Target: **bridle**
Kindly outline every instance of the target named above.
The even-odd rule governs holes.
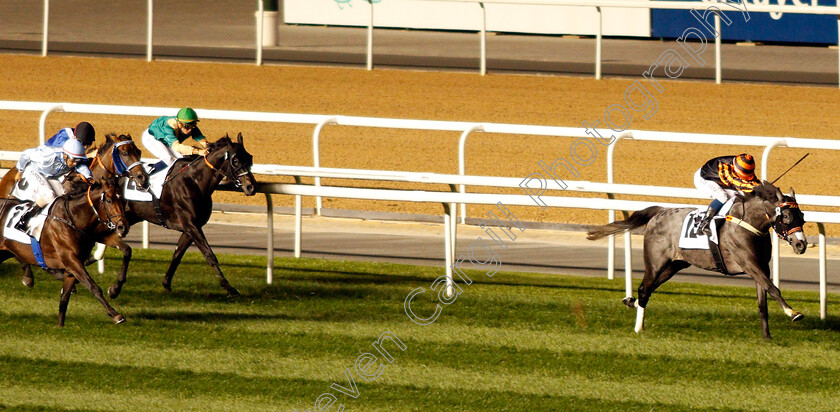
[[[131,140],[126,140],[124,141],[114,143],[112,149],[112,158],[114,166],[114,171],[109,170],[105,165],[98,153],[94,158],[91,167],[94,167],[97,163],[109,173],[115,176],[133,178],[129,174],[130,170],[136,167],[141,167],[142,163],[139,159],[130,165],[126,165],[124,159],[122,159],[122,155],[118,149],[121,146],[135,143]]]
[[[86,195],[87,203],[92,209],[99,223],[104,224],[109,231],[114,231],[118,225],[113,220],[119,220],[120,215],[112,216],[106,207],[105,210],[106,220],[103,221],[101,214],[94,204],[91,195],[92,185],[87,188]],[[73,219],[73,215],[69,210],[67,202],[64,202],[64,207],[68,217],[69,221],[53,215],[52,218],[66,224],[72,228],[84,234],[72,221]],[[99,198],[101,206],[106,203],[105,196],[105,189],[100,194]]]
[[[229,147],[225,152],[224,156],[224,160],[228,165],[228,167],[231,171],[231,175],[227,175],[221,168],[216,168],[208,161],[206,156],[203,157],[204,163],[212,170],[221,174],[225,178],[234,182],[234,185],[239,189],[242,185],[240,178],[249,174],[250,171],[243,161],[237,161],[239,167],[235,169],[233,167],[234,160],[236,159],[237,153],[231,154]]]
[[[774,230],[779,237],[789,243],[791,242],[790,236],[797,232],[801,232],[804,224],[804,220],[797,226],[788,229],[786,224],[783,221],[783,210],[799,209],[798,203],[794,201],[786,201],[779,204],[775,209],[775,215],[771,218],[768,214],[768,219],[772,220]],[[792,220],[791,224],[795,224]]]

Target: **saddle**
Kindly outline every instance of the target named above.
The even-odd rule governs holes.
[[[734,198],[725,204],[715,216],[710,224],[711,237],[701,232],[698,232],[697,229],[705,214],[705,208],[698,209],[691,212],[684,218],[678,245],[681,249],[709,250],[715,260],[716,266],[715,270],[725,275],[736,275],[729,272],[722,257],[719,242],[719,232],[726,217],[734,202]]]
[[[3,233],[5,238],[11,240],[25,244],[31,244],[31,239],[39,240],[44,224],[53,204],[54,200],[42,208],[38,215],[32,217],[29,221],[29,228],[26,233],[15,228],[27,211],[31,210],[34,206],[28,202],[19,204],[12,207],[7,214],[4,223]]]

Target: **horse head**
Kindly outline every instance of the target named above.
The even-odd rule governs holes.
[[[88,192],[88,201],[93,205],[98,217],[99,221],[115,232],[121,238],[125,237],[128,233],[130,226],[125,215],[125,204],[120,195],[121,191],[117,182],[113,179],[107,179],[101,183],[101,191],[98,197],[98,202],[92,198],[90,190]]]
[[[796,254],[803,254],[807,248],[807,240],[803,231],[803,227],[805,223],[804,216],[795,198],[795,191],[790,187],[790,195],[785,195],[776,187],[767,181],[763,181],[760,185],[756,187],[755,193],[763,202],[763,206],[764,212],[771,223],[777,235],[781,239],[785,240],[793,249]]]
[[[224,158],[220,171],[226,178],[234,183],[237,187],[241,187],[243,191],[247,196],[253,196],[256,192],[256,181],[250,170],[253,163],[253,157],[244,147],[242,134],[239,132],[236,143],[227,135],[210,144],[208,157],[213,156],[214,158],[217,156]]]
[[[105,136],[106,138],[105,144],[100,147],[97,151],[96,159],[91,167],[92,171],[99,180],[115,176],[125,176],[133,179],[139,189],[144,190],[148,188],[149,182],[148,174],[141,163],[141,152],[130,135],[110,133]],[[101,168],[94,168],[98,164]],[[101,169],[102,172],[97,171]]]

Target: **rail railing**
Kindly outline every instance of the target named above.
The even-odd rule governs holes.
[[[467,136],[475,132],[583,138],[588,136],[582,128],[486,123],[459,122],[301,114],[211,110],[199,109],[197,111],[202,118],[232,120],[306,124],[316,125],[313,135],[313,162],[316,168],[320,166],[319,138],[321,130],[327,125],[355,126],[462,132],[459,142],[459,173],[465,178],[465,144]],[[741,136],[662,132],[633,130],[619,137],[623,139],[712,144],[733,144],[764,147],[761,177],[766,177],[769,161],[768,154],[776,147],[806,148],[840,150],[840,141],[786,137]],[[60,103],[0,101],[0,110],[38,111],[42,113],[39,122],[39,141],[45,142],[45,123],[50,113],[62,111],[76,113],[141,116],[157,116],[168,113],[176,113],[176,108]],[[803,199],[808,198],[814,199],[813,206],[838,206],[832,196],[816,196],[800,195]],[[614,143],[608,149],[608,184],[613,184]],[[613,279],[614,269],[614,238],[611,238],[608,256],[608,276]],[[465,194],[469,179],[451,183],[460,186],[460,193]],[[778,263],[774,263],[774,283],[779,284]],[[630,238],[625,236],[626,254],[630,249]],[[462,206],[462,223],[465,217],[465,205],[470,202],[460,202]],[[829,215],[822,215],[826,223],[835,223]],[[317,210],[320,210],[320,194],[316,194]],[[316,175],[315,187],[320,186],[320,176]],[[599,193],[617,194],[608,188]],[[629,255],[625,255],[625,261],[629,263]],[[611,211],[610,220],[615,215]],[[679,197],[678,193],[671,196]],[[508,181],[509,188],[512,181]]]

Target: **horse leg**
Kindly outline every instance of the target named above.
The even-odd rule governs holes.
[[[637,316],[634,331],[638,333],[644,330],[644,325],[645,309],[650,297],[655,290],[670,279],[675,274],[681,270],[689,266],[689,264],[683,261],[668,261],[654,271],[650,269],[652,262],[646,260],[646,271],[645,276],[638,290],[639,299],[632,302],[637,310]]]
[[[758,306],[761,321],[763,337],[766,339],[771,339],[769,328],[768,316],[767,297],[767,293],[765,289],[756,282],[756,287]]]
[[[232,287],[224,276],[220,268],[218,261],[209,244],[201,228],[196,227],[194,228],[187,228],[196,245],[203,254],[207,262],[215,271],[220,282],[220,286],[226,290],[229,296],[238,296],[240,293],[233,287]]]
[[[26,286],[30,288],[34,286],[34,278],[32,274],[31,267],[29,264],[19,260],[19,263],[23,272],[22,279],[22,283]]]
[[[125,322],[125,317],[115,311],[113,307],[105,299],[101,289],[89,274],[81,261],[74,260],[68,265],[68,277],[71,272],[73,276],[75,276],[77,281],[86,287],[100,302],[104,307],[111,318],[117,324]]]
[[[67,274],[64,279],[61,293],[60,297],[59,308],[58,327],[63,327],[65,322],[65,318],[66,312],[69,302],[71,295],[71,291],[76,282],[76,278],[71,275]]]
[[[770,273],[769,264],[765,264],[761,265],[750,265],[745,269],[753,278],[757,285],[760,284],[765,291],[780,304],[785,314],[790,317],[792,321],[800,321],[804,316],[803,314],[797,311],[793,310],[791,306],[784,300],[779,289],[771,282],[769,274]]]
[[[121,270],[115,283],[107,289],[110,298],[114,299],[119,296],[122,287],[126,281],[127,271],[132,255],[132,248],[117,236],[110,236],[106,241],[106,245],[113,247],[123,252],[123,258]]]
[[[180,263],[185,252],[192,243],[193,241],[191,237],[185,233],[182,233],[175,250],[169,267],[166,273],[162,285],[167,292],[171,292],[171,281],[176,269]]]

